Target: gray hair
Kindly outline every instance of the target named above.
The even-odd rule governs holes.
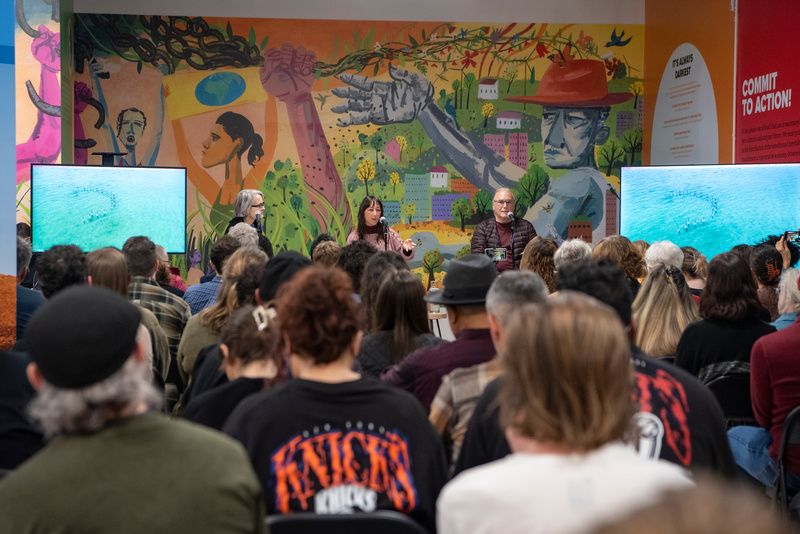
[[[248,211],[252,206],[256,196],[260,197],[263,201],[263,195],[261,191],[254,189],[244,189],[239,192],[235,200],[234,211],[234,216],[239,217],[245,217]]]
[[[240,222],[235,225],[229,230],[228,235],[237,239],[242,247],[250,246],[257,247],[258,245],[258,234],[255,228],[244,222]]]
[[[788,268],[782,272],[779,289],[778,310],[779,314],[791,313],[800,311],[800,288],[798,288],[798,278],[800,278],[800,271],[793,268]]]
[[[684,255],[683,251],[675,244],[669,241],[657,241],[652,243],[645,253],[644,258],[648,272],[660,264],[667,266],[672,266],[682,271]]]
[[[568,264],[590,259],[592,252],[591,246],[582,239],[574,238],[563,242],[556,251],[553,257],[553,260],[556,271],[561,269]]]
[[[31,244],[27,240],[17,236],[17,276],[21,275],[24,270],[29,266],[32,254]]]
[[[542,278],[532,271],[508,271],[499,275],[492,284],[487,294],[485,304],[487,312],[497,318],[502,325],[506,324],[513,311],[526,304],[539,304],[546,301],[548,294],[548,289]]]
[[[28,410],[30,414],[39,424],[46,436],[50,437],[64,434],[91,433],[99,431],[109,422],[119,417],[121,413],[143,404],[149,409],[156,409],[160,407],[162,397],[152,385],[152,355],[150,348],[149,333],[141,324],[137,336],[137,344],[151,356],[142,362],[137,361],[135,356],[131,356],[120,369],[106,379],[81,389],[62,389],[46,383],[29,406]]]

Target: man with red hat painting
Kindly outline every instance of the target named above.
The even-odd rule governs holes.
[[[539,235],[565,238],[569,222],[578,216],[587,216],[592,224],[594,241],[605,236],[605,191],[609,186],[602,174],[597,171],[594,159],[594,146],[604,144],[610,133],[605,123],[611,106],[633,98],[631,93],[609,93],[603,61],[588,59],[574,59],[552,62],[539,83],[537,94],[529,97],[511,97],[510,101],[543,105],[541,128],[546,164],[553,169],[571,169],[551,182],[550,190],[529,209],[525,218],[530,219]],[[331,110],[345,115],[337,121],[341,127],[370,123],[381,125],[419,120],[426,133],[451,164],[471,183],[487,191],[514,187],[526,171],[511,163],[476,139],[460,130],[454,120],[434,104],[432,84],[420,74],[389,66],[390,81],[380,81],[353,74],[344,74],[339,78],[351,87],[333,89],[334,94],[345,100]]]

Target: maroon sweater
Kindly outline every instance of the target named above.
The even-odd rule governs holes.
[[[751,358],[750,378],[751,384],[751,397],[755,416],[760,426],[769,430],[773,438],[770,448],[770,457],[777,458],[785,418],[794,407],[800,405],[800,321],[780,331],[759,338],[752,347]],[[787,464],[790,471],[800,475],[800,447],[794,447],[789,450]]]

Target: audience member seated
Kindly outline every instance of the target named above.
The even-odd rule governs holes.
[[[86,256],[88,269],[88,281],[90,285],[107,288],[120,295],[127,298],[128,289],[131,279],[124,256],[121,251],[113,247],[106,247],[91,252]],[[158,372],[162,380],[168,375],[170,361],[169,342],[156,317],[151,311],[139,305],[138,307],[142,317],[142,323],[147,329],[150,335],[154,367]]]
[[[313,263],[324,266],[331,267],[335,266],[341,253],[341,247],[336,241],[326,241],[321,243],[314,249],[314,253],[311,258]]]
[[[677,350],[676,365],[696,376],[705,384],[718,377],[728,374],[750,373],[750,352],[754,343],[759,337],[775,331],[774,327],[758,318],[762,308],[758,300],[753,276],[747,263],[735,253],[723,253],[714,257],[710,263],[708,277],[699,309],[702,320],[688,326],[681,337]]]
[[[17,237],[16,265],[17,269],[16,302],[16,340],[19,341],[25,338],[25,329],[28,322],[38,308],[43,304],[45,300],[41,292],[36,290],[30,289],[22,286],[22,283],[26,277],[32,253],[30,243],[24,239]]]
[[[602,522],[656,501],[665,489],[688,489],[692,484],[682,469],[667,462],[642,458],[627,442],[635,432],[631,427],[635,409],[631,399],[633,381],[629,347],[623,326],[612,309],[585,295],[565,291],[542,304],[525,306],[513,315],[506,330],[500,358],[505,376],[499,393],[501,421],[513,453],[503,459],[460,474],[444,488],[437,505],[437,524],[439,534],[507,532],[582,532]]]
[[[769,314],[769,321],[775,321],[778,316],[779,284],[783,267],[783,261],[781,255],[773,245],[763,244],[754,248],[751,255],[750,266],[757,284],[757,293],[759,301]]]
[[[160,287],[179,297],[183,297],[187,286],[178,273],[173,271],[168,254],[162,245],[156,245],[156,253],[158,260],[158,265],[155,276],[155,280]]]
[[[800,405],[800,323],[795,323],[778,332],[760,337],[753,343],[750,361],[750,387],[753,410],[759,427],[739,426],[729,429],[728,435],[736,463],[752,477],[768,487],[775,487],[777,483],[778,469],[776,462],[785,419],[794,408]],[[800,491],[800,447],[791,447],[788,451],[787,468],[790,475],[787,482],[791,490]]]
[[[27,406],[35,396],[35,391],[26,377],[26,368],[30,361],[26,354],[11,352],[0,351],[0,470],[10,470],[14,469],[36,453],[44,444],[43,436],[40,430],[33,423],[27,413]]]
[[[39,289],[38,284],[38,280],[36,264],[41,253],[33,253],[29,262],[27,273],[25,277],[20,283],[21,286],[30,289]],[[31,245],[32,235],[32,230],[30,225],[24,222],[20,222],[16,224],[16,235]]]
[[[639,239],[641,240],[636,240],[632,242],[632,246],[639,254],[643,259],[646,252],[650,245],[647,241]],[[643,276],[642,278],[639,282],[643,281]]]
[[[210,253],[210,263],[214,271],[214,275],[212,279],[206,282],[202,282],[188,287],[184,295],[184,299],[190,306],[192,315],[195,315],[206,308],[212,305],[215,301],[222,283],[222,272],[226,261],[240,245],[237,239],[227,235],[217,240],[212,247]]]
[[[434,528],[435,500],[446,477],[444,454],[441,444],[420,406],[410,395],[358,374],[351,369],[361,340],[359,309],[349,277],[339,269],[313,266],[299,272],[280,289],[276,303],[284,351],[288,353],[292,380],[277,388],[251,396],[239,405],[225,424],[225,432],[241,441],[247,450],[265,491],[268,514],[307,512],[330,514],[366,512],[382,509],[394,510],[408,514],[430,530]]]
[[[378,311],[376,307],[377,294],[385,277],[400,270],[409,271],[408,263],[398,254],[390,251],[379,251],[370,257],[364,266],[360,286],[360,294],[362,313],[365,322],[363,328],[366,336],[376,330],[377,315]]]
[[[409,354],[418,348],[436,346],[445,342],[430,332],[424,288],[418,277],[406,269],[394,270],[383,277],[378,293],[375,307],[372,311],[375,315],[375,331],[364,336],[358,355],[358,361],[362,375],[378,378],[384,370],[400,362]],[[402,261],[398,254],[388,253],[392,254]],[[367,308],[362,306],[363,311],[367,312]]]
[[[556,273],[566,265],[572,263],[580,262],[591,258],[592,254],[592,249],[590,245],[581,239],[577,238],[573,238],[565,241],[560,245],[553,256],[554,268]]]
[[[222,367],[228,381],[194,398],[186,407],[182,416],[191,421],[220,430],[233,410],[247,397],[279,382],[285,378],[284,360],[279,350],[279,333],[276,313],[272,307],[246,305],[234,312],[222,328],[219,348],[224,361]]]
[[[0,532],[186,532],[264,532],[262,496],[249,461],[239,445],[219,434],[182,421],[172,421],[148,411],[158,404],[158,395],[149,383],[149,342],[147,330],[141,324],[137,307],[107,289],[83,286],[67,289],[47,302],[29,324],[31,364],[27,373],[38,394],[30,410],[51,440],[47,446],[4,479],[0,487]]]
[[[643,257],[633,245],[627,237],[615,235],[602,239],[594,248],[592,252],[592,258],[596,260],[605,259],[609,260],[622,268],[625,274],[634,297],[635,297],[646,274],[646,270]]]
[[[151,311],[156,317],[169,342],[171,359],[168,374],[164,378],[168,384],[173,384],[180,390],[184,385],[177,366],[177,353],[182,333],[191,315],[189,306],[183,299],[161,288],[154,279],[158,264],[155,245],[147,236],[135,236],[126,240],[122,250],[125,257],[131,279],[128,291],[128,299]]]
[[[655,502],[630,514],[616,518],[594,530],[593,534],[640,534],[644,532],[651,534],[705,534],[714,533],[737,534],[785,534],[794,530],[775,508],[767,505],[763,496],[742,485],[733,485],[711,477],[695,478],[696,488],[666,492]]]
[[[247,265],[252,264],[267,264],[266,254],[256,247],[244,246],[237,249],[225,263],[223,270],[223,281],[215,304],[189,319],[180,341],[177,358],[180,370],[185,381],[190,377],[199,351],[206,346],[219,343],[220,332],[233,311],[239,307],[236,290],[236,281]]]
[[[800,271],[793,268],[788,268],[782,272],[779,288],[778,311],[780,315],[776,320],[771,323],[777,330],[781,330],[795,323],[800,305],[800,287],[798,287],[798,278],[800,278]]]
[[[361,290],[360,286],[364,269],[366,264],[372,256],[379,251],[368,242],[359,240],[351,243],[342,248],[340,255],[337,261],[337,266],[350,276],[352,285],[355,293],[360,295]]]
[[[525,246],[520,263],[520,269],[532,271],[542,278],[545,283],[549,293],[553,293],[556,289],[554,256],[558,248],[556,241],[551,238],[545,238],[540,236],[536,236]]]
[[[44,252],[39,259],[38,266],[39,286],[45,299],[49,299],[62,290],[73,285],[85,284],[88,273],[86,258],[81,249],[74,245],[56,245]]]
[[[635,343],[643,351],[650,356],[658,358],[666,358],[674,362],[680,338],[688,325],[701,319],[685,280],[679,268],[657,264],[649,273],[634,300],[632,308],[633,318],[636,329]]]
[[[644,255],[644,259],[647,271],[650,272],[658,265],[672,266],[680,271],[683,265],[684,255],[681,249],[676,245],[669,241],[656,241],[649,246]]]
[[[638,446],[640,455],[670,461],[695,472],[709,470],[727,477],[735,476],[736,470],[726,436],[722,412],[714,395],[695,378],[678,368],[649,357],[632,345],[631,356],[634,372],[635,396],[639,411],[635,417],[640,430]],[[620,267],[606,260],[568,265],[559,274],[559,289],[585,293],[612,307],[628,330],[630,342],[636,335],[631,320],[632,296],[627,278]],[[489,384],[478,402],[467,432],[456,468],[457,472],[501,458],[510,452],[507,442],[498,422],[497,398],[502,378]]]
[[[259,243],[258,236],[258,232],[250,225],[246,223],[240,222],[231,227],[227,234],[236,239],[237,239],[242,247],[258,247]]]
[[[700,251],[693,247],[689,246],[685,246],[680,248],[684,255],[684,260],[681,269],[685,279],[696,302],[699,304],[700,297],[705,286],[708,270],[708,263],[706,258]]]
[[[477,402],[487,385],[499,375],[501,368],[499,360],[495,357],[489,361],[469,367],[456,369],[444,377],[431,405],[429,420],[442,437],[449,454],[451,466],[455,466],[467,428]],[[548,288],[539,275],[529,271],[506,271],[498,276],[491,285],[486,297],[486,308],[490,331],[494,347],[498,353],[502,350],[503,332],[513,314],[524,305],[540,303],[547,298]]]
[[[313,258],[314,253],[317,247],[322,243],[328,241],[336,242],[335,238],[329,234],[324,232],[319,234],[312,242],[309,248],[309,257]]]
[[[472,254],[451,261],[441,290],[431,291],[425,298],[429,303],[445,305],[451,330],[456,337],[455,341],[435,347],[418,349],[402,361],[386,370],[381,377],[384,382],[411,392],[428,411],[443,377],[458,367],[468,367],[491,360],[495,353],[491,338],[485,304],[486,295],[497,274],[493,261],[485,255]]]

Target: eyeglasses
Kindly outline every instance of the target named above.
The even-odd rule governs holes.
[[[263,208],[265,204],[263,203],[259,203],[261,204],[252,204],[251,207],[254,208]]]
[[[514,200],[494,200],[493,202],[500,205],[512,205],[514,202]]]

